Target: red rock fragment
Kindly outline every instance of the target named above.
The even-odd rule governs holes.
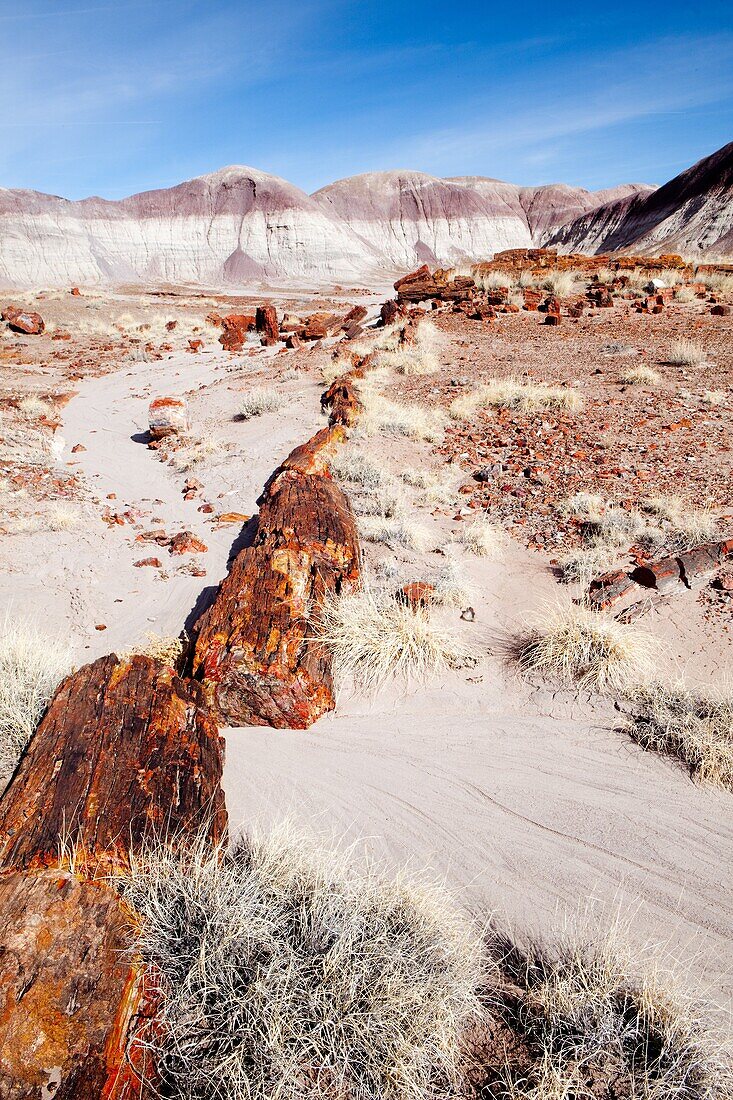
[[[261,334],[263,343],[271,347],[279,341],[279,331],[277,319],[277,314],[274,306],[270,304],[257,307],[255,319],[255,330]]]
[[[8,306],[0,315],[12,331],[27,335],[38,335],[44,333],[45,325],[40,314],[36,312],[26,311],[14,306]]]
[[[184,531],[176,534],[172,539],[169,548],[169,553],[176,555],[180,555],[190,553],[203,553],[209,551],[205,543],[189,531]]]
[[[606,610],[619,602],[635,588],[634,580],[623,570],[615,570],[602,575],[591,582],[589,589],[589,603],[596,610]]]
[[[153,557],[148,557],[134,562],[133,566],[138,568],[143,567],[148,567],[161,568],[162,566],[160,559]]]

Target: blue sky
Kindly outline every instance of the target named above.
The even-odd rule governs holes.
[[[144,189],[167,186],[231,163],[249,164],[283,176],[309,191],[345,175],[387,168],[414,168],[438,175],[482,174],[525,184],[561,181],[596,188],[627,181],[662,182],[733,138],[733,4],[727,0],[563,4],[377,0],[36,0],[0,0],[0,186],[30,188],[76,198],[96,193],[113,199]]]

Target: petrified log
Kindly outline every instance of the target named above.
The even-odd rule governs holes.
[[[394,285],[398,298],[398,304],[411,301],[417,302],[432,298],[440,301],[459,300],[469,300],[475,291],[475,280],[469,276],[457,276],[450,278],[448,272],[438,269],[431,273],[428,265],[422,265],[420,268],[397,281]]]
[[[12,331],[28,335],[38,335],[44,333],[45,325],[41,315],[36,312],[26,311],[16,306],[8,306],[0,315]]]
[[[144,1048],[134,1041],[140,1022],[154,1015],[153,994],[145,988],[139,964],[126,950],[132,917],[105,875],[126,866],[130,851],[146,837],[179,838],[190,830],[206,830],[214,842],[226,832],[226,813],[220,784],[222,761],[218,731],[204,705],[200,685],[182,680],[164,663],[140,655],[122,661],[112,654],[84,667],[61,683],[0,804],[0,1100],[36,1100],[44,1096],[75,1100],[116,1100],[144,1096],[143,1085],[155,1083],[154,1067],[146,1062]],[[62,841],[67,855],[60,860]]]
[[[214,711],[228,724],[268,725],[280,728],[306,728],[335,705],[329,653],[313,636],[313,618],[323,597],[358,578],[359,552],[355,524],[348,500],[327,472],[327,459],[335,443],[343,439],[343,428],[334,427],[323,430],[305,445],[296,449],[270,478],[259,501],[260,509],[256,540],[239,553],[214,602],[198,622],[193,672],[203,683]]]
[[[255,323],[256,331],[262,334],[262,341],[268,345],[273,345],[279,341],[279,331],[275,307],[270,304],[257,307],[255,318]]]
[[[357,394],[351,377],[347,374],[337,378],[321,396],[321,406],[324,411],[330,410],[329,423],[335,425],[353,426],[363,410],[363,405]]]
[[[140,655],[121,661],[113,653],[81,668],[60,685],[0,804],[0,866],[14,869],[53,864],[58,861],[60,837],[97,857],[124,862],[130,848],[151,834],[159,837],[201,828],[211,816],[213,835],[221,836],[227,823],[220,783],[222,763],[217,727],[205,708],[199,685],[183,680],[161,662]]]
[[[47,869],[34,872],[11,872],[0,877],[0,1097],[4,1100],[37,1100],[56,1096],[65,1100],[118,1100],[142,1096],[138,1072],[152,1085],[155,1071],[145,1061],[142,1049],[137,1052],[137,1067],[126,1059],[130,1025],[145,1003],[142,974],[128,956],[130,918],[116,892],[103,882],[86,881],[67,871]]]

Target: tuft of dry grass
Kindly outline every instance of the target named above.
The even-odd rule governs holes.
[[[728,399],[728,394],[724,391],[714,391],[708,390],[703,393],[702,398],[703,403],[713,407],[717,407],[726,403]]]
[[[456,495],[456,479],[455,474],[448,465],[437,470],[426,467],[421,468],[405,467],[400,473],[401,480],[407,485],[420,491],[418,499],[420,503],[430,507],[438,507],[452,503]]]
[[[139,916],[134,943],[159,991],[159,1024],[149,1036],[167,1095],[176,1100],[263,1100],[347,1096],[363,1100],[447,1099],[460,1089],[464,1035],[481,1015],[476,989],[483,975],[480,938],[440,887],[388,876],[373,863],[357,861],[352,852],[322,847],[282,826],[265,835],[252,835],[230,852],[208,850],[204,844],[177,854],[163,847],[149,847],[136,858],[119,888]]]
[[[543,287],[558,297],[564,297],[573,293],[575,289],[577,281],[577,273],[570,271],[556,271],[548,274],[543,281]]]
[[[436,372],[441,366],[438,354],[445,343],[445,338],[433,324],[423,320],[415,329],[413,341],[409,343],[397,342],[396,346],[377,350],[375,357],[376,366],[394,370],[403,375],[421,375]]]
[[[718,517],[710,504],[692,505],[678,496],[668,495],[660,495],[648,499],[643,505],[644,509],[667,523],[671,529],[669,543],[674,549],[688,549],[715,538],[718,532]]]
[[[513,654],[524,672],[535,672],[563,683],[604,692],[624,692],[638,684],[648,682],[654,670],[654,657],[658,648],[651,636],[635,627],[631,627],[601,613],[579,606],[570,605],[548,608],[532,629],[515,643]]]
[[[282,408],[287,402],[286,396],[272,386],[260,386],[253,388],[245,394],[240,404],[239,410],[234,419],[245,421]]]
[[[392,476],[384,465],[372,459],[349,446],[340,449],[331,460],[330,465],[331,473],[340,481],[355,485],[368,491],[383,487],[392,480]]]
[[[417,551],[425,550],[429,543],[430,535],[426,528],[412,517],[402,514],[388,516],[376,514],[366,514],[358,517],[358,528],[360,536],[366,541]]]
[[[149,631],[144,634],[145,641],[141,642],[120,654],[123,659],[138,655],[150,657],[176,669],[183,652],[184,642],[180,636],[162,635]]]
[[[700,367],[707,363],[707,356],[704,348],[690,339],[680,339],[671,345],[667,358],[667,362],[673,365],[692,367]]]
[[[358,427],[368,436],[381,432],[399,435],[412,439],[436,443],[442,441],[446,420],[441,410],[435,408],[431,409],[415,404],[390,400],[370,386],[361,386],[360,396],[364,404],[364,411]]]
[[[616,548],[608,545],[601,544],[596,546],[584,547],[570,551],[559,560],[560,579],[563,584],[579,583],[583,589],[588,589],[592,580],[611,570],[614,566],[617,555]]]
[[[584,405],[582,396],[575,389],[525,381],[512,377],[502,379],[496,379],[479,387],[475,390],[454,400],[449,409],[449,415],[454,419],[465,419],[481,408],[492,407],[510,408],[529,413],[550,410],[579,411]]]
[[[170,464],[177,472],[184,473],[222,458],[227,454],[229,447],[224,441],[213,437],[188,440],[174,451],[170,458]]]
[[[628,699],[632,714],[627,723],[628,732],[644,748],[675,757],[684,763],[695,779],[733,791],[733,697],[725,692],[707,694],[692,692],[679,685],[668,685],[656,682],[630,693]]]
[[[675,300],[682,303],[690,303],[696,301],[696,295],[694,291],[691,287],[681,286],[675,290]]]
[[[651,367],[644,365],[638,365],[627,369],[622,372],[620,376],[622,382],[633,385],[637,384],[650,386],[657,385],[661,382],[661,377],[659,373]]]
[[[461,525],[456,535],[456,540],[472,554],[497,560],[503,556],[507,541],[506,532],[498,525],[491,523],[487,515],[481,513],[476,518]]]
[[[334,672],[338,681],[351,676],[367,690],[376,689],[390,679],[423,680],[474,660],[475,656],[471,648],[451,632],[433,623],[428,609],[413,609],[396,601],[389,595],[364,587],[333,597],[324,603],[318,627],[318,635],[332,655]]]
[[[6,618],[0,629],[0,785],[10,777],[26,744],[34,732],[58,684],[72,669],[71,649],[60,639],[47,635],[28,622]]]
[[[506,1097],[539,1100],[600,1096],[622,1096],[648,1100],[723,1100],[732,1094],[733,1077],[710,1006],[698,1002],[682,989],[673,966],[659,951],[632,952],[618,924],[587,938],[572,929],[549,947],[534,944],[524,952],[517,952],[511,963],[511,977],[523,989],[517,1014],[519,1027],[539,1057],[531,1075],[506,1092]]]

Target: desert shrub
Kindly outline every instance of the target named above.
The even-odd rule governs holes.
[[[629,697],[630,716],[627,728],[632,737],[645,748],[675,757],[684,763],[695,778],[733,791],[733,700],[727,693],[713,694],[694,693],[680,686],[653,683],[632,693]]]
[[[383,432],[399,435],[415,440],[424,440],[430,442],[441,442],[445,426],[445,417],[441,410],[389,399],[370,386],[360,388],[360,396],[364,404],[364,410],[359,427],[367,435]]]
[[[456,540],[474,555],[488,557],[495,560],[501,558],[506,547],[507,537],[505,531],[498,525],[492,523],[486,515],[482,514],[460,526],[456,536]]]
[[[399,476],[405,484],[420,491],[418,498],[419,502],[427,506],[434,507],[450,504],[456,497],[455,474],[448,465],[436,470],[425,467],[421,468],[406,467],[402,469]]]
[[[424,321],[415,328],[412,342],[408,343],[397,342],[396,346],[378,350],[375,355],[375,362],[378,367],[384,367],[405,375],[420,375],[435,372],[440,368],[439,352],[445,341],[443,336],[433,324]]]
[[[432,596],[432,601],[435,605],[462,609],[471,605],[475,598],[475,591],[467,577],[460,563],[452,559],[448,559],[443,567],[438,571],[433,580],[434,588]]]
[[[332,654],[335,674],[339,681],[350,675],[368,689],[374,689],[390,678],[424,679],[474,659],[473,651],[459,638],[433,621],[428,609],[414,609],[398,602],[390,595],[365,587],[331,598],[323,605],[317,633]]]
[[[730,1095],[733,1079],[710,1008],[683,991],[674,973],[657,954],[640,962],[615,929],[587,940],[572,933],[561,938],[549,948],[535,945],[515,957],[513,978],[523,989],[517,1013],[517,1024],[539,1055],[531,1078],[505,1095],[540,1100],[597,1096],[625,1096],[648,1100],[723,1100]]]
[[[693,367],[698,367],[704,365],[707,361],[707,356],[704,348],[690,339],[680,339],[672,344],[669,352],[667,356],[667,362],[673,365]]]
[[[483,272],[476,276],[477,287],[482,290],[494,290],[500,288],[511,288],[515,282],[515,276],[508,270],[495,269]]]
[[[28,622],[6,618],[0,629],[0,785],[11,775],[26,744],[34,732],[58,684],[72,669],[71,649],[61,640],[47,635]]]
[[[663,495],[650,498],[643,504],[643,509],[656,516],[668,524],[670,530],[666,540],[672,549],[688,549],[715,538],[718,531],[718,517],[710,504],[694,505],[677,496]]]
[[[147,656],[176,668],[183,652],[184,642],[180,636],[164,635],[149,631],[144,634],[144,640],[119,655],[124,659],[137,655]]]
[[[482,969],[480,939],[441,888],[389,877],[373,864],[359,865],[349,853],[327,850],[281,826],[268,835],[250,837],[228,854],[207,851],[204,846],[178,854],[153,846],[135,860],[120,889],[140,917],[135,946],[157,981],[160,997],[158,1015],[162,1026],[150,1036],[168,1096],[175,1100],[301,1100],[305,1097],[349,1096],[356,1100],[394,1100],[453,1096],[460,1080],[463,1034],[480,1014],[476,990]]]
[[[570,271],[556,271],[550,273],[544,278],[543,283],[544,288],[557,296],[562,297],[572,294],[575,288],[577,280],[577,273]]]
[[[469,417],[478,409],[489,407],[511,408],[528,413],[549,410],[579,411],[583,406],[583,398],[575,389],[558,386],[551,386],[545,383],[534,383],[510,377],[502,379],[496,379],[454,400],[449,409],[449,415],[454,419],[463,419]]]
[[[602,691],[623,691],[648,680],[653,670],[656,647],[650,635],[605,615],[580,606],[570,605],[547,609],[534,627],[516,641],[512,651],[523,671],[538,673],[559,682]]]
[[[627,384],[656,385],[660,383],[661,377],[659,373],[651,367],[644,365],[639,365],[625,370],[620,374],[621,381]]]
[[[392,516],[376,515],[360,515],[358,521],[359,534],[366,541],[401,547],[405,549],[419,551],[427,547],[429,540],[429,534],[425,527],[410,515],[397,514]]]
[[[285,395],[273,387],[267,386],[260,386],[252,389],[245,394],[240,404],[239,411],[235,418],[244,421],[280,409],[286,404],[287,400]]]

